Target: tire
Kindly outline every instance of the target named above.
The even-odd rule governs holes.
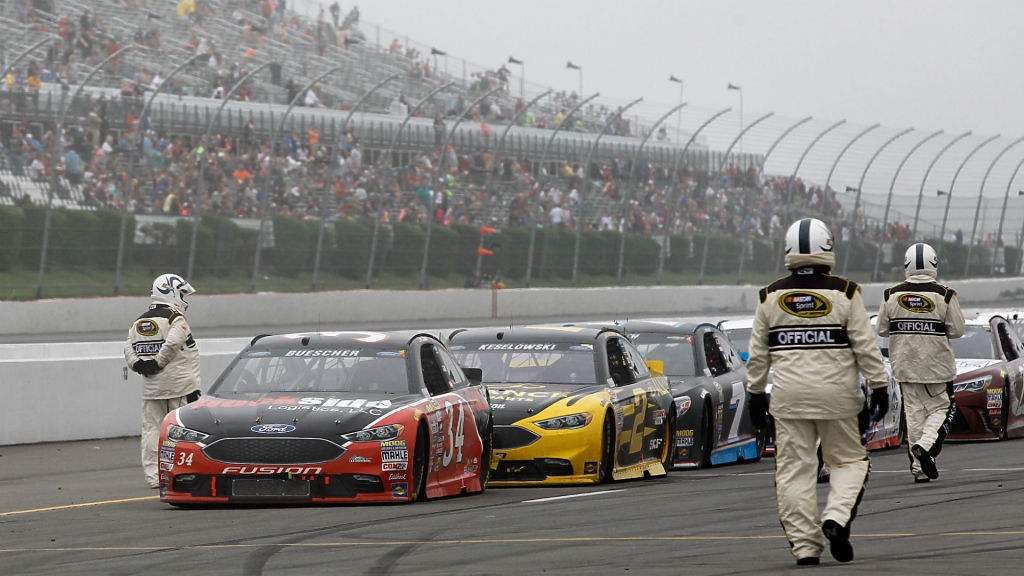
[[[430,441],[425,424],[421,424],[418,429],[412,464],[412,482],[413,488],[411,492],[410,501],[426,500],[426,479],[428,471],[428,453]]]
[[[712,421],[712,412],[709,403],[705,403],[704,407],[700,431],[700,450],[698,454],[697,463],[698,468],[710,468],[712,465],[711,458],[711,454],[714,448],[714,425]]]
[[[1004,383],[1002,395],[1002,404],[1001,419],[999,433],[999,440],[1004,440],[1008,439],[1008,428],[1009,406],[1009,402],[1010,398],[1007,392],[1008,392],[1009,382],[1004,379]]]
[[[483,438],[483,447],[481,453],[479,479],[481,488],[479,493],[483,493],[486,489],[486,486],[489,479],[491,467],[491,463],[493,456],[493,446],[492,442],[493,432],[493,420],[489,419]]]
[[[604,422],[602,433],[602,447],[601,460],[599,464],[598,479],[598,483],[609,483],[613,481],[614,449],[616,426],[614,416],[611,412],[607,412]]]
[[[669,413],[668,422],[666,422],[665,443],[665,453],[662,462],[666,476],[669,474],[674,464],[674,435],[676,427],[676,416],[674,404]]]

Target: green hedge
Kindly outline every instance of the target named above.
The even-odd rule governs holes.
[[[284,216],[273,217],[274,242],[273,257],[267,259],[273,262],[274,271],[279,275],[291,278],[311,269],[317,240],[319,221],[308,222]]]
[[[201,221],[196,236],[196,246],[193,267],[193,277],[202,277],[211,271],[215,255],[215,232]],[[173,259],[180,275],[186,275],[188,271],[188,263],[190,254],[193,228],[193,218],[179,218],[175,224],[175,238],[177,250]]]
[[[105,270],[116,270],[118,248],[120,241],[122,213],[116,210],[99,210],[94,213],[99,223],[97,234],[96,260],[99,267]],[[123,255],[123,266],[131,265],[134,247],[136,220],[134,215],[128,214],[125,229],[125,247]]]
[[[31,205],[23,207],[24,223],[20,256],[22,266],[31,269],[38,269],[43,236],[46,208],[38,206]],[[57,209],[51,211],[51,223],[47,257],[47,264],[48,268],[61,264],[63,251],[71,237],[67,225],[66,209]]]
[[[100,222],[99,218],[92,212],[76,210],[70,210],[65,213],[65,232],[69,235],[61,250],[52,252],[54,259],[54,263],[60,262],[63,267],[80,268],[90,268],[98,265],[98,246]]]
[[[21,252],[24,221],[24,216],[21,210],[5,206],[0,206],[0,270],[9,270],[19,263]]]
[[[330,252],[332,266],[336,273],[347,278],[355,279],[364,277],[367,269],[374,224],[371,220],[364,222],[342,217],[334,221],[334,248]],[[379,237],[375,262],[375,267],[379,267],[381,259],[387,248],[386,244]],[[328,252],[328,239],[325,234],[323,251]]]
[[[419,225],[399,222],[391,224],[392,241],[380,271],[402,276],[407,276],[420,270],[425,236],[425,231]]]
[[[251,258],[247,261],[238,258],[242,252],[238,225],[229,218],[215,214],[205,214],[201,216],[200,230],[209,229],[213,236],[213,252],[209,271],[216,276],[227,276],[235,270],[246,270],[253,264]]]
[[[690,260],[690,255],[691,247],[690,238],[682,235],[672,235],[669,237],[670,247],[669,254],[665,262],[665,269],[675,273],[679,273],[692,270],[693,266]]]

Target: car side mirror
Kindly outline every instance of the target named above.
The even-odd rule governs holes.
[[[465,375],[468,379],[474,382],[481,383],[483,379],[483,372],[481,368],[472,368],[460,367]]]
[[[659,377],[664,375],[664,362],[659,360],[645,360],[645,364],[653,377]]]

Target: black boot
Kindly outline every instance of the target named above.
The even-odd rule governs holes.
[[[929,479],[936,479],[939,477],[939,473],[937,469],[935,458],[922,447],[919,445],[915,445],[911,448],[911,452],[918,461],[922,470]]]
[[[820,560],[819,557],[805,557],[797,559],[796,564],[799,566],[815,566],[820,564]]]
[[[838,562],[843,563],[850,562],[854,557],[854,551],[849,539],[849,528],[841,526],[834,520],[826,520],[822,525],[822,530],[824,535],[830,542],[830,551],[832,555]]]

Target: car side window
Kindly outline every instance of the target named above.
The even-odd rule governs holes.
[[[452,391],[452,386],[448,379],[445,375],[441,364],[435,352],[436,345],[427,343],[420,346],[420,357],[423,380],[426,387],[430,395],[434,396],[446,393]]]
[[[434,350],[441,359],[442,371],[452,388],[458,389],[467,386],[469,381],[465,376],[458,364],[456,360],[449,351],[442,347],[434,345]]]
[[[708,368],[712,376],[716,377],[726,373],[728,370],[726,366],[725,358],[723,358],[722,351],[714,334],[707,330],[703,335],[702,339],[705,357]]]
[[[619,338],[608,338],[606,345],[607,357],[609,374],[614,384],[618,386],[629,384],[634,382],[634,374],[629,364],[629,358],[623,344]]]
[[[633,381],[645,379],[650,377],[650,373],[642,355],[631,342],[624,340],[619,340],[626,354],[627,364],[631,372]]]
[[[714,333],[716,342],[724,360],[726,371],[731,371],[736,367],[742,365],[742,361],[740,359],[731,342],[724,334]]]
[[[1020,351],[1019,347],[1010,333],[1008,325],[1004,322],[997,323],[997,332],[1000,345],[1007,362],[1017,360],[1020,356]]]

